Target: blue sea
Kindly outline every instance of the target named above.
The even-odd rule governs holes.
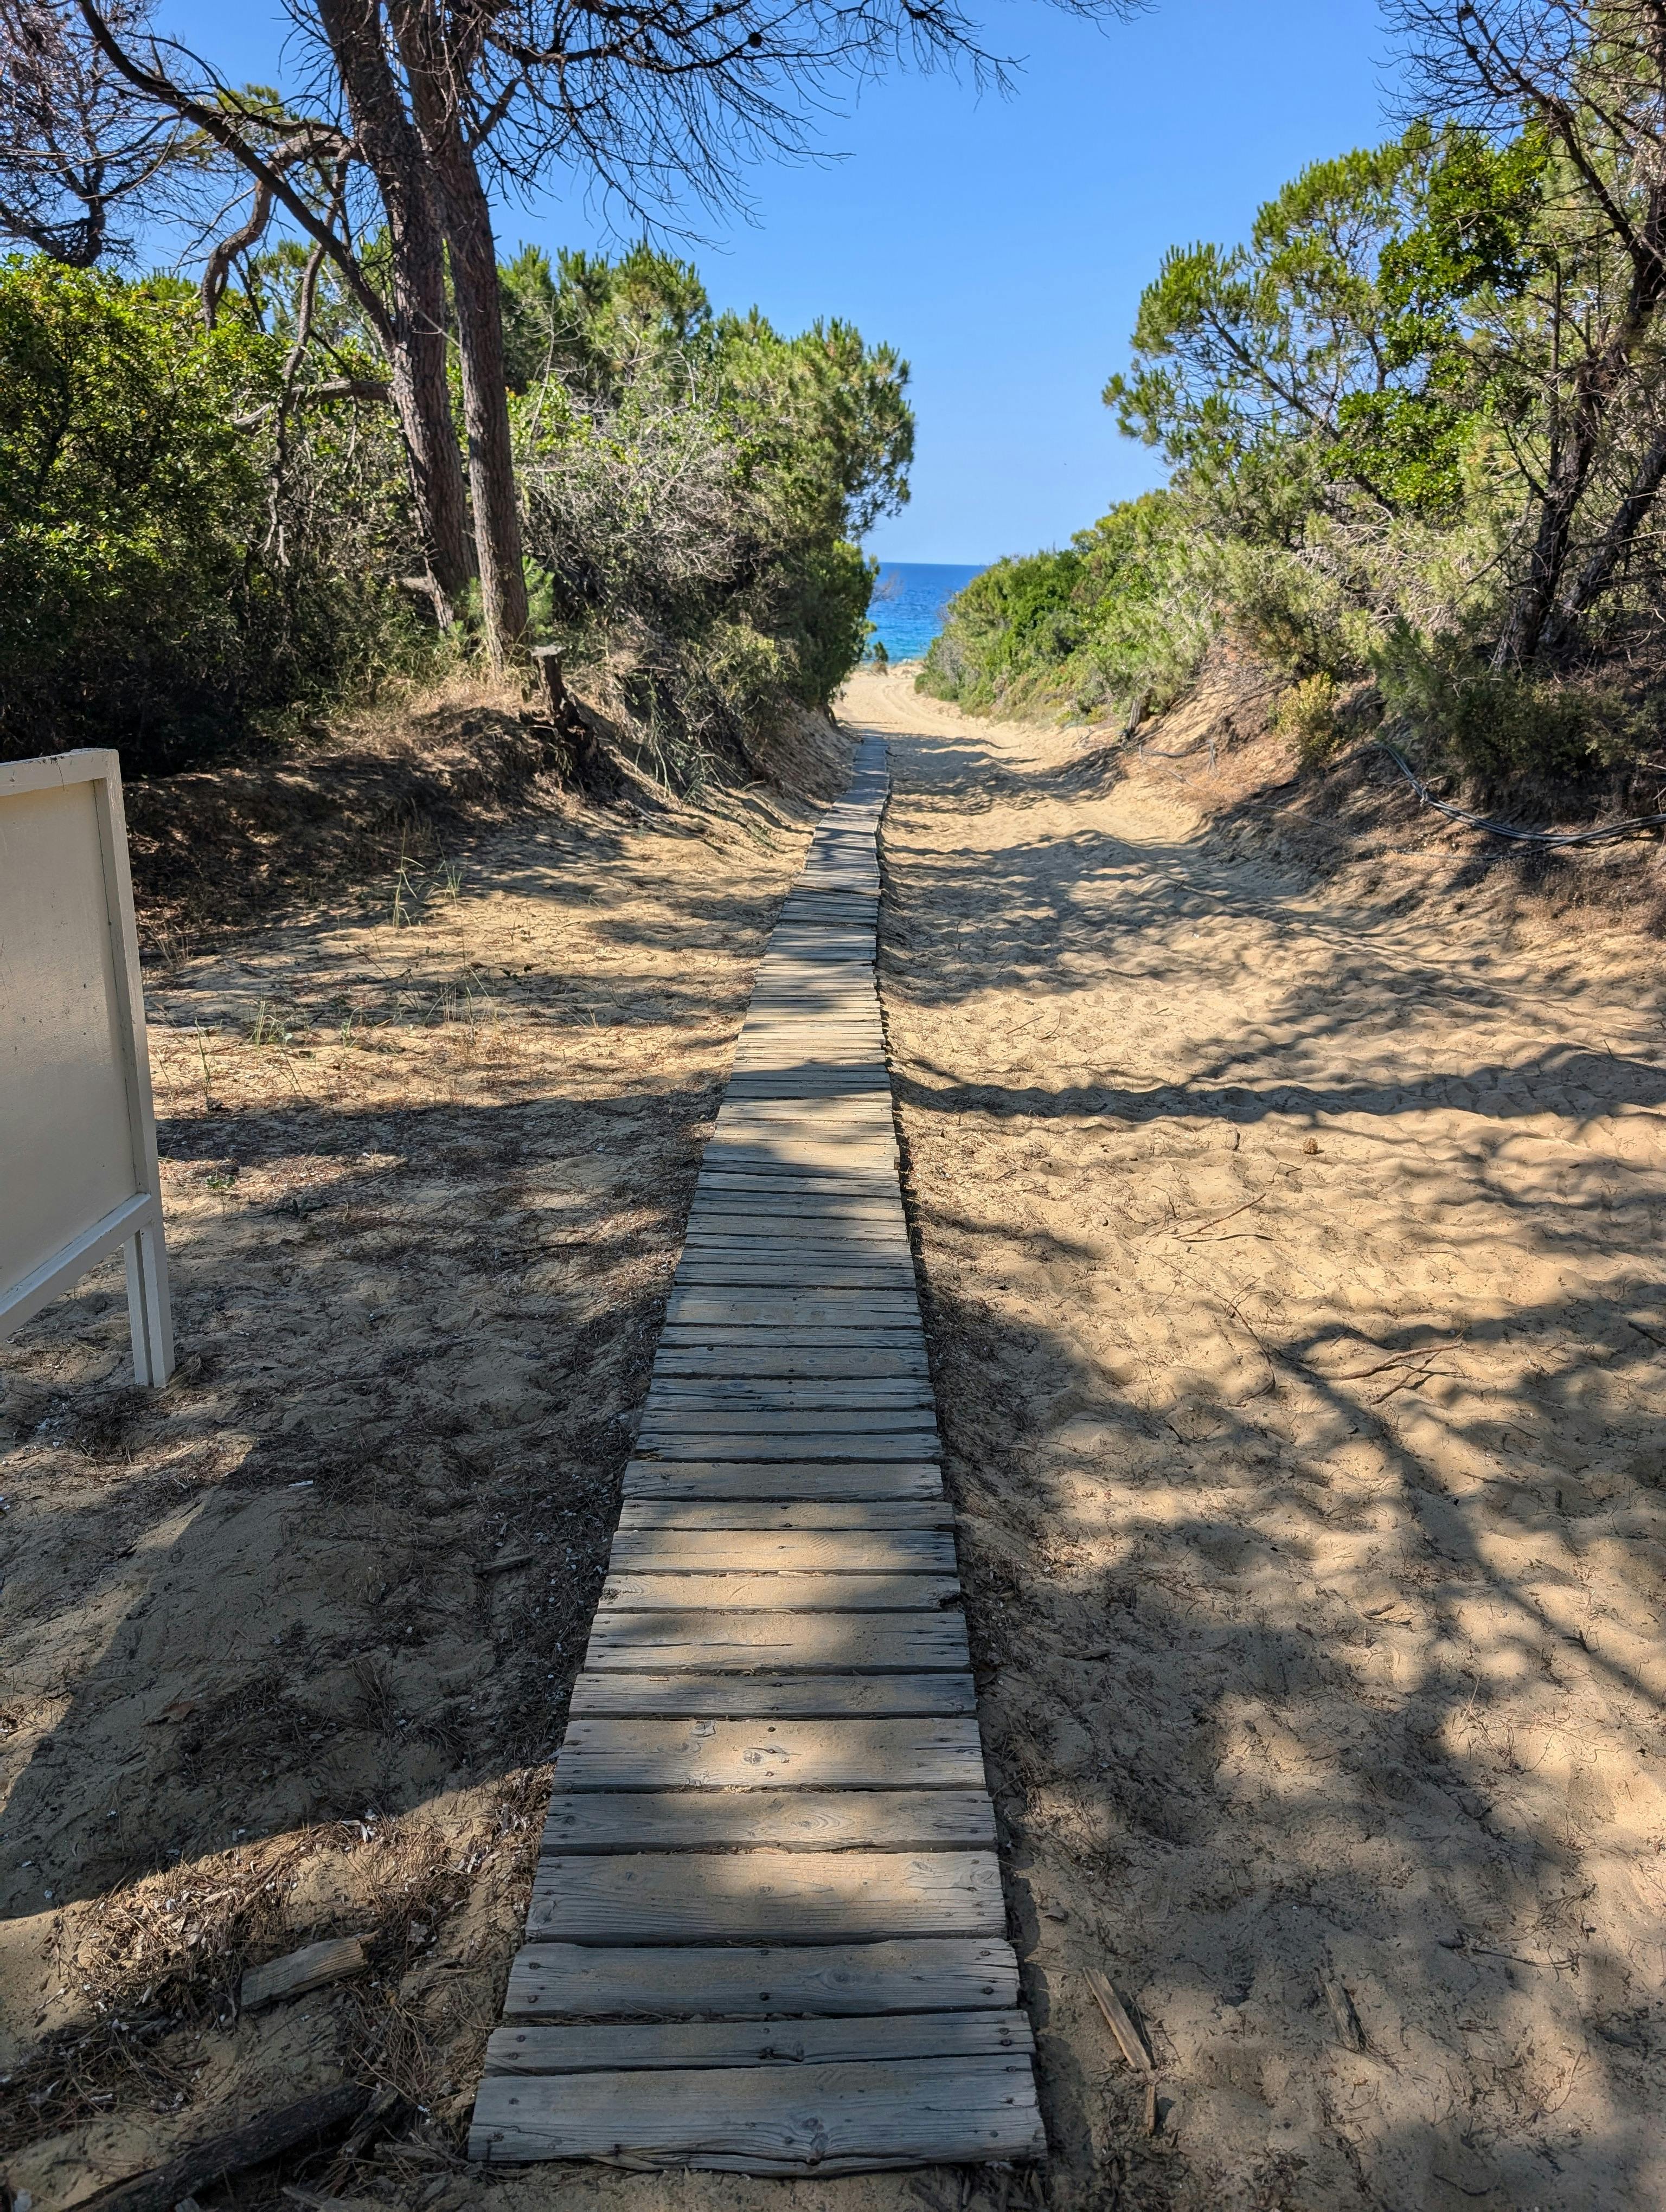
[[[941,628],[943,610],[949,600],[982,570],[982,564],[882,563],[868,616],[891,661],[921,658]]]

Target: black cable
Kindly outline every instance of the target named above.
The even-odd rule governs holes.
[[[1392,759],[1423,802],[1452,820],[1509,840],[1554,847],[1574,846],[1609,841],[1641,830],[1666,825],[1666,812],[1628,818],[1593,830],[1563,833],[1533,830],[1496,822],[1436,798],[1396,750],[1380,738],[1374,741]]]

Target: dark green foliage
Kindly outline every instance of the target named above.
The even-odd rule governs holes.
[[[283,351],[241,315],[204,331],[194,290],[166,279],[136,284],[34,258],[0,264],[0,753],[10,757],[83,744],[117,744],[132,773],[166,772],[247,737],[264,714],[333,696],[415,634],[408,616],[371,577],[341,565],[351,545],[340,514],[309,515],[313,475],[321,465],[351,494],[353,476],[320,450],[350,434],[319,420],[287,484],[274,483],[272,440]]]
[[[1175,471],[1168,494],[1119,508],[1066,551],[1000,563],[960,596],[921,683],[972,708],[1096,709],[1103,702],[1160,703],[1223,634],[1288,678],[1304,758],[1322,758],[1333,733],[1314,702],[1371,673],[1411,743],[1481,781],[1529,773],[1566,777],[1651,758],[1666,698],[1666,544],[1655,519],[1666,471],[1662,337],[1645,260],[1666,197],[1650,131],[1663,95],[1624,41],[1572,48],[1558,98],[1517,128],[1485,131],[1454,120],[1418,122],[1391,143],[1312,165],[1261,210],[1243,245],[1175,247],[1141,298],[1131,368],[1104,388],[1124,432],[1160,447]]]
[[[1555,777],[1583,775],[1625,761],[1658,734],[1659,718],[1606,686],[1576,685],[1520,670],[1493,668],[1483,655],[1455,637],[1425,640],[1402,624],[1385,640],[1377,656],[1378,682],[1390,716],[1432,756],[1445,756],[1486,789],[1499,786],[1524,773]]]
[[[1062,550],[1003,561],[980,574],[950,605],[942,634],[932,644],[920,679],[921,688],[977,711],[1128,712],[1164,706],[1192,677],[1209,634],[1211,599],[1207,571],[1207,550],[1194,544],[1186,507],[1170,494],[1155,493],[1121,505]]]
[[[167,773],[231,746],[279,737],[288,723],[462,651],[477,635],[465,595],[448,639],[395,580],[423,566],[410,538],[407,483],[392,415],[383,404],[323,398],[313,380],[378,376],[362,314],[325,270],[313,298],[311,349],[293,358],[306,254],[291,241],[264,252],[207,331],[195,289],[165,277],[138,283],[31,258],[0,263],[0,756],[113,743],[131,773]],[[619,259],[525,251],[501,272],[528,511],[528,583],[536,636],[555,635],[612,665],[639,659],[667,761],[796,702],[824,704],[862,653],[873,570],[850,541],[879,511],[904,499],[912,432],[903,364],[838,323],[783,339],[760,316],[714,318],[694,270],[642,246]],[[385,258],[373,240],[365,257],[374,277]]]
[[[503,274],[521,369],[539,360],[516,402],[529,552],[550,580],[553,623],[577,659],[654,671],[632,680],[631,713],[652,723],[654,751],[668,774],[693,776],[703,754],[793,705],[823,707],[861,656],[874,569],[853,543],[879,514],[903,503],[913,434],[904,363],[837,321],[785,338],[760,314],[713,316],[693,269],[642,246],[612,264],[595,256],[522,254]]]

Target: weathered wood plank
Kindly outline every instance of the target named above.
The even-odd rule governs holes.
[[[672,1299],[690,1308],[663,1324],[660,1346],[667,1352],[737,1347],[834,1350],[848,1352],[923,1351],[925,1341],[917,1296],[887,1292],[836,1304],[830,1320],[807,1318],[798,1309],[804,1301],[777,1300],[774,1321],[746,1316],[737,1319],[721,1309],[763,1303],[744,1292],[735,1297],[707,1291],[678,1294],[673,1287]],[[714,1315],[702,1310],[708,1306],[719,1309]]]
[[[666,1853],[541,1858],[535,1872],[527,1923],[529,1938],[598,1943],[842,1942],[901,1937],[995,1936],[1005,1929],[1005,1908],[997,1861],[993,1853],[970,1851],[815,1851],[763,1850],[722,1853]]]
[[[596,1619],[585,1660],[588,1670],[637,1672],[783,1670],[836,1674],[913,1674],[967,1669],[970,1659],[963,1617],[954,1611],[901,1615],[808,1612],[786,1617],[769,1612],[610,1613]]]
[[[786,1787],[860,1791],[902,1788],[976,1790],[985,1785],[982,1749],[976,1719],[891,1718],[764,1719],[708,1718],[650,1719],[576,1718],[570,1721],[556,1763],[556,1788],[567,1791],[695,1790]]]
[[[773,1314],[784,1328],[839,1327],[847,1330],[866,1327],[893,1332],[902,1326],[920,1329],[918,1296],[915,1287],[896,1290],[823,1289],[767,1292],[752,1289],[673,1285],[668,1302],[667,1322],[678,1328],[751,1326],[768,1322]]]
[[[645,1413],[662,1409],[666,1413],[745,1408],[752,1412],[784,1412],[842,1409],[935,1413],[928,1378],[920,1374],[885,1376],[862,1375],[806,1377],[757,1376],[751,1371],[747,1353],[731,1358],[725,1369],[691,1376],[664,1374],[656,1370],[644,1407]]]
[[[706,1240],[714,1237],[771,1240],[821,1238],[888,1244],[909,1242],[908,1224],[901,1206],[888,1209],[871,1200],[852,1198],[826,1200],[761,1194],[755,1197],[722,1192],[697,1200],[690,1215],[687,1235]]]
[[[844,1349],[769,1343],[761,1336],[753,1341],[714,1347],[701,1342],[663,1346],[654,1367],[656,1383],[678,1380],[697,1382],[745,1376],[758,1382],[815,1382],[897,1379],[925,1383],[929,1371],[923,1340],[910,1346],[900,1342],[890,1348],[868,1348],[870,1340]]]
[[[1018,2001],[1018,1963],[1009,1944],[1004,1939],[889,1942],[849,1946],[664,1949],[587,1948],[564,1943],[532,1943],[520,1948],[512,1963],[505,2011],[508,2020],[843,2017],[943,2010],[1011,2008]]]
[[[705,1717],[788,1718],[873,1716],[935,1717],[974,1715],[976,1704],[971,1678],[966,1674],[829,1675],[754,1673],[731,1674],[586,1673],[575,1684],[569,1711],[572,1717]]]
[[[595,2156],[627,2159],[638,2164],[780,2175],[837,2173],[933,2163],[1041,2158],[1046,2154],[1030,2059],[1024,2055],[922,2058],[868,2065],[709,2069],[537,2077],[493,2075],[483,2081],[469,2142],[470,2156],[488,2164]]]
[[[934,1500],[941,1496],[941,1470],[936,1462],[898,1457],[885,1461],[814,1462],[795,1461],[635,1460],[628,1464],[624,1479],[624,1495],[632,1498],[775,1500],[792,1502],[924,1498]]]
[[[702,1169],[696,1193],[798,1202],[814,1205],[866,1201],[894,1195],[898,1186],[894,1168],[873,1174],[843,1168],[808,1166],[775,1158],[752,1166],[708,1164]]]
[[[646,1456],[656,1453],[663,1463],[718,1460],[734,1464],[747,1461],[777,1462],[789,1453],[806,1462],[891,1462],[900,1458],[921,1459],[939,1457],[940,1447],[932,1431],[898,1427],[884,1433],[842,1433],[826,1429],[807,1430],[778,1428],[773,1435],[713,1428],[684,1435],[662,1431],[639,1437],[638,1449]]]
[[[936,1436],[933,1410],[907,1400],[873,1407],[849,1403],[802,1407],[763,1405],[739,1394],[718,1403],[679,1402],[661,1397],[650,1401],[641,1411],[637,1448],[645,1454],[667,1437],[680,1439],[713,1434],[741,1435],[779,1440],[803,1433],[852,1437],[880,1434],[896,1437],[919,1432],[928,1438]],[[921,1446],[922,1456],[932,1448],[927,1442]]]
[[[682,1528],[660,1530],[619,1529],[612,1547],[609,1574],[766,1571],[785,1571],[857,1575],[925,1573],[939,1577],[955,1574],[955,1547],[951,1534],[919,1531],[714,1531]]]
[[[668,1411],[744,1406],[755,1410],[798,1410],[834,1407],[935,1409],[928,1380],[921,1375],[778,1378],[754,1375],[743,1355],[727,1363],[727,1370],[692,1376],[661,1373],[657,1364],[646,1406],[661,1405]]]
[[[785,1849],[994,1849],[995,1838],[993,1807],[982,1788],[960,1790],[836,1788],[831,1790],[674,1791],[663,1794],[637,1790],[555,1795],[544,1829],[542,1850],[554,1855],[768,1847]]]
[[[487,2075],[545,2075],[664,2068],[820,2064],[842,2062],[879,2063],[907,2058],[1033,2052],[1033,2036],[1024,2014],[1014,2010],[890,2015],[849,2020],[801,2020],[774,2025],[746,2022],[624,2023],[503,2027],[489,2040],[485,2065]]]
[[[717,1253],[753,1257],[802,1253],[807,1248],[830,1254],[842,1260],[869,1255],[885,1260],[908,1256],[912,1249],[903,1225],[823,1220],[811,1224],[787,1221],[770,1216],[744,1217],[729,1214],[708,1216],[690,1223],[683,1249],[684,1252]]]
[[[859,1612],[913,1611],[953,1603],[959,1596],[958,1584],[952,1575],[784,1573],[698,1571],[672,1574],[609,1571],[599,1602],[598,1621],[605,1612],[763,1609],[775,1614],[815,1611]]]
[[[621,1530],[760,1531],[780,1530],[943,1530],[953,1528],[953,1511],[945,1498],[861,1500],[657,1499],[626,1498],[619,1524]]]

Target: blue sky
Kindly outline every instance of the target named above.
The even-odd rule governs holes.
[[[1160,0],[1136,21],[1097,30],[1035,3],[986,8],[989,45],[1025,60],[1013,98],[977,97],[947,77],[899,76],[873,89],[823,133],[832,161],[759,170],[750,180],[756,220],[723,225],[691,215],[706,241],[690,249],[719,307],[758,306],[783,329],[836,313],[897,344],[911,363],[919,440],[911,503],[874,531],[869,547],[884,559],[975,562],[1063,541],[1112,502],[1161,480],[1155,456],[1118,436],[1098,394],[1110,371],[1123,365],[1139,295],[1171,242],[1242,235],[1259,204],[1306,162],[1384,135],[1387,48],[1373,0]],[[163,0],[162,19],[239,79],[274,79],[284,27],[272,0]],[[502,246],[605,243],[581,188],[557,178],[540,205],[502,210]]]

